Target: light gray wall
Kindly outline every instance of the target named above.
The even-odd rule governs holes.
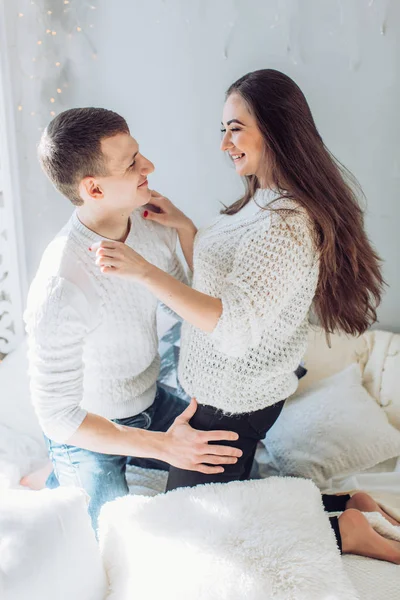
[[[221,115],[225,89],[232,81],[248,71],[268,67],[280,69],[293,77],[306,94],[321,134],[329,148],[359,179],[367,197],[366,226],[371,239],[385,262],[384,273],[390,286],[379,311],[380,327],[400,331],[399,240],[400,212],[398,194],[400,171],[398,106],[400,102],[399,50],[400,3],[388,0],[189,0],[92,0],[97,6],[92,34],[97,46],[97,61],[82,60],[75,72],[74,92],[70,98],[70,105],[89,104],[115,109],[126,117],[143,151],[157,166],[150,185],[171,198],[201,226],[218,211],[221,202],[231,203],[241,191],[241,184],[219,149]],[[35,193],[33,181],[39,180],[34,156],[25,156],[25,162],[35,174],[23,199],[28,267],[31,275],[44,245],[65,219],[69,206],[46,188],[46,193]]]

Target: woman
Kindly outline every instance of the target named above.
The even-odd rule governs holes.
[[[275,70],[261,70],[244,76],[229,88],[224,108],[222,150],[229,153],[238,174],[245,177],[247,189],[243,198],[223,210],[221,216],[198,234],[192,222],[168,200],[154,192],[151,201],[157,210],[144,212],[143,217],[177,229],[186,261],[194,273],[192,289],[150,264],[123,244],[103,241],[97,251],[97,262],[103,273],[132,277],[143,284],[185,321],[182,333],[179,377],[185,391],[200,403],[191,423],[196,429],[232,429],[240,435],[237,446],[244,452],[236,464],[228,465],[214,476],[171,468],[167,489],[216,481],[223,482],[248,478],[257,445],[278,418],[285,400],[298,387],[295,371],[306,349],[309,313],[312,306],[327,334],[339,329],[351,334],[361,334],[374,322],[383,284],[378,257],[372,248],[364,231],[361,210],[337,163],[324,146],[302,92],[289,77]],[[340,518],[332,521],[339,545],[346,552],[363,553],[369,543],[377,557],[400,562],[400,547],[375,534],[357,508],[357,500],[338,496],[334,507],[330,496],[324,500],[328,510],[346,510]]]

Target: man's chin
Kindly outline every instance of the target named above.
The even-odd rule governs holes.
[[[146,205],[150,200],[151,196],[151,190],[148,188],[146,188],[142,190],[139,189],[135,199],[135,203],[137,207]]]

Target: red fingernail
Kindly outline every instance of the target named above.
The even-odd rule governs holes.
[[[91,249],[93,248],[89,247],[89,251],[93,250]]]
[[[144,218],[146,218],[148,215],[149,214],[147,210],[143,213]]]

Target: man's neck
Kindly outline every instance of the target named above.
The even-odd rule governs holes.
[[[92,231],[102,237],[112,240],[124,242],[128,236],[130,228],[130,215],[119,214],[95,215],[86,210],[84,206],[80,206],[77,210],[77,214],[80,222]]]

